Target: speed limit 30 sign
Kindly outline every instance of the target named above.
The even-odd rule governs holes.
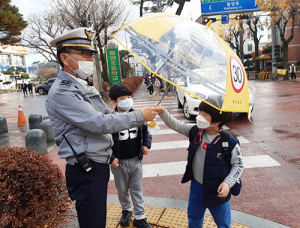
[[[243,69],[242,66],[238,60],[233,57],[230,57],[230,62],[231,78],[232,86],[233,88],[236,93],[240,93],[243,89],[245,81],[245,74]]]

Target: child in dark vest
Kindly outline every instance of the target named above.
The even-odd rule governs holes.
[[[142,189],[143,172],[142,171],[142,159],[143,155],[147,155],[151,146],[152,137],[147,130],[147,126],[142,127],[136,127],[126,130],[118,132],[112,134],[114,143],[112,148],[113,152],[111,159],[112,172],[114,176],[115,184],[118,191],[118,196],[122,210],[122,215],[120,219],[120,226],[128,226],[130,222],[130,218],[132,214],[131,202],[128,191],[130,189],[131,198],[134,206],[133,212],[134,214],[133,226],[140,228],[151,228],[151,225],[147,221],[145,217],[144,203]],[[110,90],[109,96],[114,104],[116,105],[115,111],[121,113],[133,111],[132,107],[133,101],[131,97],[132,91],[124,84],[114,84]]]
[[[229,134],[229,149],[231,153],[231,157],[227,163],[222,157],[223,150],[221,137],[222,135],[222,126],[232,121],[232,112],[221,112],[216,107],[221,108],[222,104],[222,97],[214,96],[210,96],[205,102],[201,102],[199,106],[199,113],[196,119],[197,125],[193,125],[187,124],[176,119],[166,110],[161,105],[157,112],[168,127],[184,135],[189,137],[190,144],[188,150],[188,161],[182,183],[185,183],[191,180],[188,207],[189,228],[201,228],[203,225],[205,211],[208,207],[212,215],[216,224],[220,228],[226,228],[231,227],[231,212],[230,205],[231,189],[238,181],[244,169],[242,155],[241,155],[239,142],[237,138]]]

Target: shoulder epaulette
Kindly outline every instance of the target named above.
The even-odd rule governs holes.
[[[72,82],[68,80],[62,80],[59,85],[65,85],[70,86]]]

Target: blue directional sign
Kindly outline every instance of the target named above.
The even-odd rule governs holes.
[[[229,14],[222,14],[221,21],[222,24],[228,24],[229,22]]]
[[[238,13],[250,11],[259,11],[258,6],[255,1],[256,0],[201,0],[201,7],[202,15],[204,16],[211,15],[215,15],[225,13]]]

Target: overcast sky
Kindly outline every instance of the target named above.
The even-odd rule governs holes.
[[[15,5],[19,10],[19,12],[23,15],[25,20],[26,20],[28,15],[32,13],[37,13],[41,11],[45,10],[47,3],[51,0],[11,0],[11,5]],[[200,6],[200,0],[191,0],[190,2],[186,2],[183,10],[181,16],[183,16],[187,18],[195,20],[199,17],[201,13]],[[35,61],[40,61],[41,57],[37,55],[33,54],[29,54],[26,58],[27,64],[29,66]],[[172,13],[176,14],[175,13],[177,9],[178,5],[176,2],[172,8],[168,7],[165,12]],[[139,8],[135,6],[136,10],[136,11],[132,13],[132,20],[138,18],[139,16]],[[149,4],[145,1],[144,6],[146,6]]]
[[[14,6],[18,7],[20,13],[23,14],[23,15],[26,20],[26,16],[30,14],[31,13],[36,13],[45,9],[45,6],[48,1],[49,0],[11,0],[11,5],[16,5]]]

